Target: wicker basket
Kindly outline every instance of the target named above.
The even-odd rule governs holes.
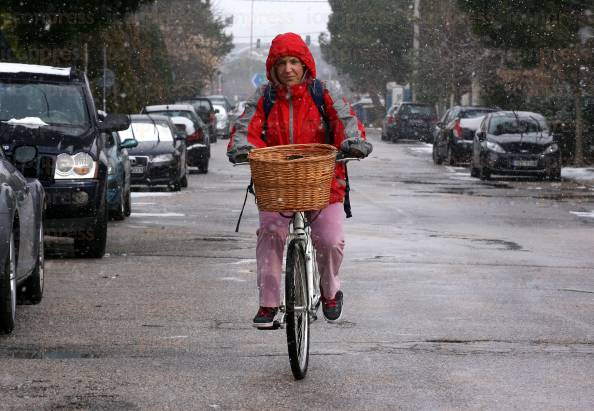
[[[333,145],[319,144],[296,144],[269,147],[260,149],[252,150],[248,156],[256,194],[256,199],[259,210],[264,211],[306,211],[322,209],[329,204],[331,186],[334,175],[336,155],[336,149]]]

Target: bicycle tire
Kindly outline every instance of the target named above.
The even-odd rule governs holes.
[[[292,373],[295,379],[299,380],[304,378],[307,372],[309,356],[309,340],[310,322],[309,313],[307,309],[308,303],[308,293],[306,273],[305,248],[305,244],[302,240],[294,239],[289,244],[287,251],[285,282],[286,328],[288,351]],[[295,307],[300,307],[300,310],[295,310]]]

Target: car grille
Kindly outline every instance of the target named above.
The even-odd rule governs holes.
[[[545,147],[541,145],[528,143],[510,143],[506,144],[500,144],[503,149],[508,153],[521,154],[540,154],[544,151]]]

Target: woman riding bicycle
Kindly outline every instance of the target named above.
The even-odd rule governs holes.
[[[227,149],[227,155],[232,163],[246,161],[250,149],[279,145],[317,143],[330,143],[349,156],[364,158],[371,152],[373,146],[365,140],[365,130],[344,98],[334,100],[322,83],[316,80],[316,65],[310,50],[301,37],[293,33],[286,33],[277,36],[272,42],[266,64],[268,85],[261,87],[246,105],[244,113],[236,120]],[[344,242],[343,225],[344,216],[343,205],[346,185],[344,164],[337,163],[331,190],[330,203],[325,209],[309,213],[312,236],[317,253],[323,313],[327,321],[335,323],[342,315],[343,294],[340,289],[339,270],[343,257]],[[253,321],[255,328],[271,328],[280,303],[282,263],[284,247],[288,233],[289,217],[276,212],[260,211],[256,251],[258,284],[260,307]]]

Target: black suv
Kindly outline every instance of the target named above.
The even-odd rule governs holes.
[[[437,121],[436,113],[434,108],[431,104],[403,102],[391,113],[387,117],[387,124],[383,132],[384,135],[388,136],[391,141],[395,142],[401,139],[415,139],[428,142],[432,141],[432,127]]]
[[[107,189],[108,161],[104,150],[107,133],[126,129],[129,125],[129,117],[113,113],[100,122],[86,76],[77,69],[4,63],[0,66],[0,143],[8,157],[12,157],[14,148],[23,145],[36,146],[38,154],[35,159],[24,165],[22,172],[27,177],[37,178],[45,188],[47,205],[45,225],[45,235],[73,237],[76,255],[99,258],[105,253],[107,222]]]

